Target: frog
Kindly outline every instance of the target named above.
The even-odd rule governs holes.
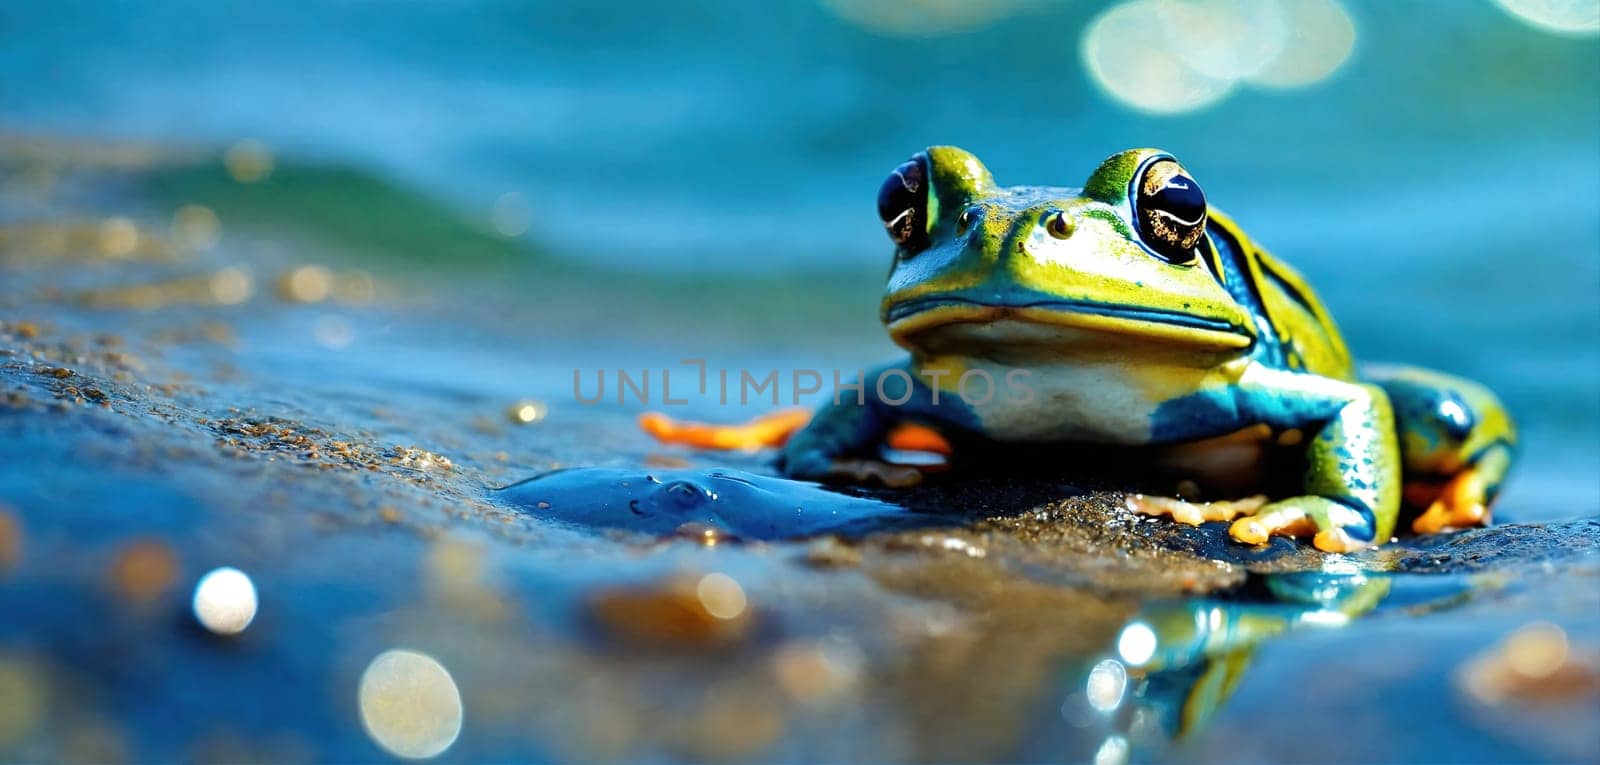
[[[1199,183],[1173,154],[1153,147],[1120,151],[1098,164],[1080,187],[1000,186],[977,156],[954,146],[931,146],[895,167],[879,187],[876,210],[894,249],[878,314],[890,337],[908,356],[863,373],[855,387],[837,390],[798,431],[785,434],[775,466],[795,479],[911,485],[924,469],[884,460],[882,444],[901,424],[931,428],[947,438],[957,462],[963,449],[1073,447],[1185,466],[1221,485],[1238,469],[1224,455],[1288,452],[1293,458],[1285,497],[1200,501],[1192,489],[1175,497],[1131,495],[1132,510],[1188,523],[1224,522],[1233,541],[1265,545],[1274,537],[1309,538],[1320,551],[1347,552],[1391,540],[1405,506],[1416,512],[1410,527],[1419,534],[1486,524],[1516,451],[1516,429],[1505,407],[1487,387],[1464,378],[1415,366],[1357,365],[1327,308],[1302,275],[1249,237],[1235,220],[1211,205]]]

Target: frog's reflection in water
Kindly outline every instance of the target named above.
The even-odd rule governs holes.
[[[1068,700],[1081,699],[1091,710],[1103,716],[1109,732],[1095,756],[1096,764],[1125,762],[1133,748],[1175,740],[1200,729],[1225,704],[1251,662],[1256,648],[1265,641],[1294,630],[1339,628],[1374,609],[1390,592],[1391,580],[1383,576],[1371,576],[1352,570],[1254,576],[1234,597],[1162,602],[1147,605],[1120,631],[1111,656],[1093,665],[1083,680],[1082,695],[1072,694]],[[1071,720],[1070,706],[1062,708]]]

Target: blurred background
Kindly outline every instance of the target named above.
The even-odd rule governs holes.
[[[1004,181],[1074,184],[1114,150],[1154,143],[1186,159],[1222,204],[1311,271],[1338,268],[1327,251],[1364,241],[1386,261],[1413,261],[1425,249],[1458,270],[1478,251],[1501,253],[1513,242],[1486,212],[1514,198],[1540,198],[1527,220],[1593,218],[1596,125],[1600,120],[1594,4],[1580,0],[1438,0],[1404,3],[1342,3],[1337,0],[1200,0],[1180,3],[1073,0],[828,0],[755,4],[722,0],[644,3],[470,2],[76,2],[8,3],[0,15],[0,82],[8,131],[208,144],[254,138],[300,162],[346,162],[446,199],[466,214],[559,248],[567,258],[647,269],[751,270],[851,266],[884,258],[868,206],[880,176],[911,152],[938,141],[969,147]],[[1580,226],[1562,249],[1592,268],[1592,226]]]
[[[1137,145],[1174,152],[1205,188],[1209,200],[1310,278],[1362,360],[1408,361],[1486,382],[1506,400],[1522,428],[1523,450],[1497,518],[1534,523],[1594,516],[1600,510],[1600,0],[13,0],[0,4],[0,756],[85,759],[368,760],[380,754],[589,759],[1128,759],[1128,739],[1073,722],[1082,684],[1042,690],[1062,656],[1098,658],[1084,631],[1034,618],[1040,611],[1100,621],[1101,591],[1032,608],[1023,593],[1003,620],[956,583],[846,583],[777,561],[760,548],[645,552],[486,507],[483,489],[561,465],[769,467],[760,456],[663,454],[633,427],[640,404],[573,405],[572,370],[655,368],[703,357],[714,368],[850,370],[891,358],[876,304],[891,251],[872,200],[882,178],[907,156],[931,144],[957,144],[983,159],[1000,183],[1078,186],[1103,157]],[[1594,567],[1510,608],[1380,627],[1279,651],[1224,722],[1282,760],[1305,732],[1281,688],[1335,687],[1297,673],[1337,654],[1359,669],[1318,711],[1350,720],[1379,691],[1419,709],[1451,693],[1451,669],[1515,626],[1593,646]],[[788,639],[777,672],[870,677],[838,710],[749,685],[768,645],[722,662],[662,660],[590,639],[574,615],[601,585],[662,580],[683,570],[729,574],[762,639]],[[1331,760],[1581,759],[1594,753],[1584,726],[1470,701],[1419,736],[1403,717],[1333,728],[1321,742]],[[355,716],[357,673],[384,657],[398,676],[454,672],[454,726],[426,730],[420,748],[392,741]],[[247,569],[261,592],[262,618],[236,643],[185,621],[198,574],[224,565]],[[894,673],[907,644],[886,623],[906,615],[944,674]],[[948,684],[971,682],[997,727],[961,726],[981,710],[918,706]],[[906,607],[935,590],[980,625],[969,655],[944,603]],[[771,407],[695,400],[683,414],[731,421]],[[1400,674],[1367,651],[1379,639],[1415,646]],[[1237,762],[1235,737],[1205,739],[1188,758]],[[450,670],[379,649],[425,649]]]
[[[1567,219],[1593,211],[1597,120],[1594,4],[1583,0],[1426,0],[1401,4],[1303,0],[1198,0],[1180,3],[1073,0],[826,0],[758,4],[718,0],[571,3],[452,0],[445,2],[67,2],[9,2],[0,17],[4,125],[11,132],[209,144],[255,138],[293,160],[345,162],[448,201],[463,214],[498,226],[558,248],[564,257],[651,271],[747,271],[877,264],[885,255],[867,208],[881,175],[909,153],[936,142],[960,145],[980,154],[1003,182],[1077,184],[1103,156],[1133,145],[1159,145],[1185,158],[1216,198],[1289,256],[1321,276],[1350,261],[1331,252],[1362,250],[1366,277],[1426,250],[1454,271],[1514,243],[1491,211],[1512,199],[1540,199],[1518,220]],[[1592,269],[1593,238],[1569,239],[1561,249]]]

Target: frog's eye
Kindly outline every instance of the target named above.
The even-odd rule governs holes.
[[[1196,255],[1196,247],[1204,233],[1207,221],[1207,204],[1203,191],[1175,159],[1159,157],[1145,163],[1134,176],[1131,198],[1140,237],[1149,249],[1164,260],[1179,264],[1192,262]]]
[[[915,253],[928,245],[928,177],[925,157],[920,154],[895,168],[883,183],[878,192],[877,203],[879,215],[891,239],[908,253]]]

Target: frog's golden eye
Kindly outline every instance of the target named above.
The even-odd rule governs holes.
[[[883,183],[878,191],[877,204],[880,217],[891,239],[908,253],[915,253],[928,245],[928,177],[925,157],[920,154],[895,168]]]
[[[1158,157],[1146,162],[1135,175],[1130,195],[1140,237],[1152,252],[1168,262],[1183,264],[1193,262],[1196,256],[1196,248],[1205,231],[1207,220],[1207,204],[1203,191],[1178,162],[1168,157]]]

